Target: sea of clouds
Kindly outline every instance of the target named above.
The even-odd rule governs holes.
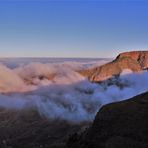
[[[4,107],[10,109],[18,109],[18,111],[25,108],[25,109],[34,108],[38,110],[40,114],[51,119],[60,119],[75,122],[92,121],[95,115],[101,106],[108,103],[124,100],[146,91],[148,91],[148,72],[146,71],[139,73],[133,73],[129,70],[124,70],[118,79],[119,84],[113,83],[109,85],[107,83],[97,84],[89,82],[86,78],[79,74],[77,71],[84,69],[91,68],[105,63],[109,61],[105,59],[97,60],[98,59],[92,60],[78,60],[74,59],[66,61],[62,59],[62,61],[58,60],[52,60],[50,61],[41,59],[37,61],[30,60],[24,59],[22,62],[21,59],[14,59],[12,60],[4,59],[0,61],[0,107]]]

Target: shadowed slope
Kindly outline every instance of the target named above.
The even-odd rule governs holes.
[[[0,112],[0,148],[61,148],[65,147],[65,142],[67,139],[68,135],[81,130],[81,128],[87,124],[89,123],[75,124],[64,121],[56,119],[54,120],[50,120],[46,118],[39,115],[37,111],[33,110],[12,110],[2,109],[1,107]]]
[[[124,101],[107,105],[104,106],[97,114],[93,124],[86,132],[81,135],[75,136],[71,137],[68,143],[69,148],[75,148],[73,147],[84,148],[147,148],[148,146],[148,92],[143,94],[142,94],[135,97],[131,99]]]

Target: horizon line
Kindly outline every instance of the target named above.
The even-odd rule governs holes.
[[[50,57],[52,56],[47,57],[41,56],[42,57],[36,56],[32,57],[34,56],[19,56],[21,57],[17,56],[1,56],[0,59],[5,58],[55,58],[68,59],[73,59],[71,58],[76,59],[80,59],[78,58],[85,59],[111,59],[114,57],[57,57],[59,56],[55,57]]]

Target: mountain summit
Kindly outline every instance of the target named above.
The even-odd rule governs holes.
[[[133,72],[139,72],[148,68],[148,51],[134,51],[130,52],[126,52],[119,54],[116,58],[116,59],[111,62],[101,66],[93,68],[93,69],[86,70],[79,72],[83,75],[87,77],[88,77],[89,80],[93,82],[100,82],[121,74],[124,70],[129,70]]]

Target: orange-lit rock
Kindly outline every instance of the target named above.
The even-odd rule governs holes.
[[[106,80],[113,77],[114,76],[118,75],[124,71],[126,69],[128,69],[134,72],[139,72],[143,70],[148,68],[148,51],[134,51],[132,52],[127,52],[119,54],[116,59],[111,62],[106,64],[92,69],[81,71],[79,72],[83,75],[87,77],[88,77],[89,80],[93,82],[98,82]]]

